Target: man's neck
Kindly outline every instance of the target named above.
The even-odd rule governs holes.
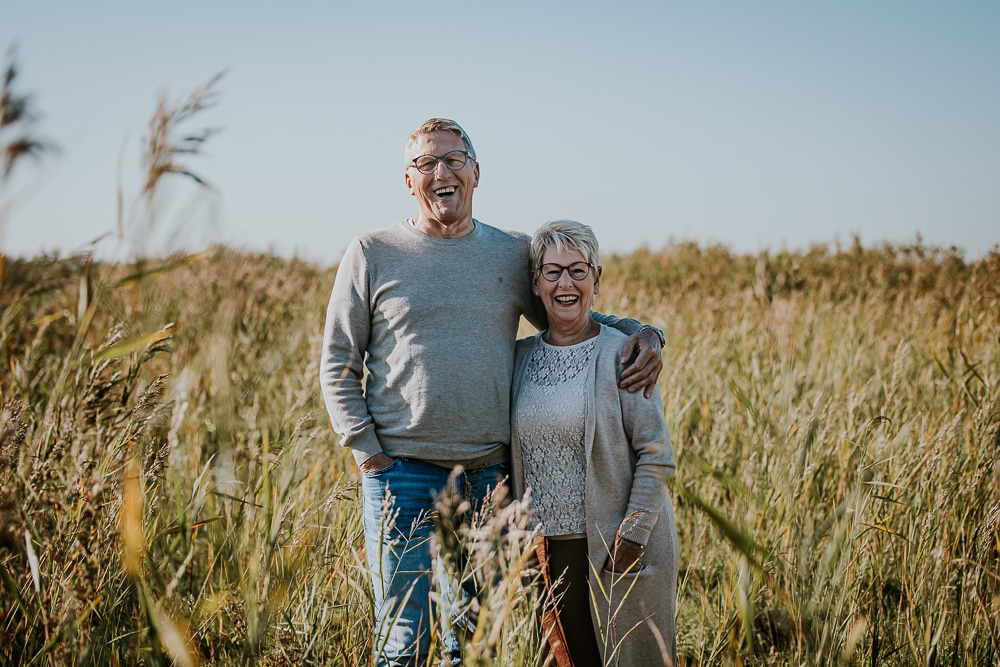
[[[447,224],[437,221],[433,221],[418,215],[409,220],[415,229],[430,236],[447,239],[459,238],[467,235],[473,232],[475,228],[475,222],[471,216],[463,220]]]

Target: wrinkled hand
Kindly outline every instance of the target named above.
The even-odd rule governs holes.
[[[360,464],[359,468],[362,473],[372,473],[387,467],[396,461],[395,459],[382,452],[370,457]]]
[[[644,388],[645,399],[651,397],[655,384],[662,369],[661,349],[658,334],[648,329],[628,337],[622,350],[623,370],[620,376],[619,387],[632,393]]]
[[[616,538],[615,542],[614,553],[608,556],[603,568],[607,571],[620,574],[639,571],[642,567],[643,562],[644,548],[642,545],[627,539],[620,538]]]

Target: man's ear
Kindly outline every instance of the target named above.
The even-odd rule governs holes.
[[[474,188],[478,186],[480,177],[480,166],[477,160],[474,167]]]
[[[404,178],[407,189],[412,196],[414,194],[413,187],[410,174],[409,169],[404,169]]]

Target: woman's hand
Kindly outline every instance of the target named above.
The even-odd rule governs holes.
[[[620,574],[639,571],[643,564],[644,546],[628,539],[616,537],[613,554],[609,555],[603,568],[607,571]]]

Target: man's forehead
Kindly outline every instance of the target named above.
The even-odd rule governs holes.
[[[471,150],[461,135],[458,133],[447,130],[435,130],[431,132],[422,133],[411,137],[407,143],[404,155],[404,168],[408,168],[414,159],[423,155],[436,155],[441,156],[453,150]]]
[[[418,150],[417,155],[424,153],[426,148],[433,146],[445,146],[451,148],[465,149],[466,147],[462,137],[456,133],[445,130],[440,130],[429,133],[425,133],[417,136],[413,144],[413,148]]]

